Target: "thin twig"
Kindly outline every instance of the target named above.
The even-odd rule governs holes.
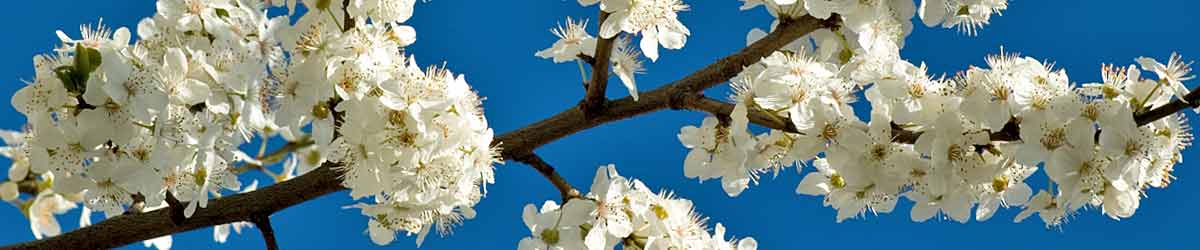
[[[184,210],[186,209],[184,204],[183,204],[176,198],[172,192],[168,191],[166,194],[165,201],[168,205],[167,211],[169,212],[169,216],[170,222],[176,225],[182,225],[186,221],[187,217]]]
[[[528,153],[513,158],[514,160],[528,165],[532,167],[536,170],[554,185],[556,189],[558,189],[564,203],[573,198],[581,197],[580,192],[565,180],[562,176],[558,174],[554,167],[550,165],[534,153]]]
[[[1183,97],[1185,99],[1176,99],[1166,104],[1135,115],[1135,120],[1139,126],[1151,123],[1187,108],[1193,108],[1200,107],[1200,87],[1199,85]]]
[[[266,245],[266,249],[271,250],[279,250],[279,247],[272,226],[270,222],[269,215],[263,214],[256,214],[251,216],[250,220],[260,231],[263,236]]]
[[[614,100],[608,103],[602,113],[588,117],[579,108],[571,107],[551,117],[496,137],[493,144],[502,146],[501,154],[506,159],[512,159],[519,152],[530,152],[536,148],[572,134],[607,123],[674,107],[678,108],[685,102],[685,98],[689,95],[727,81],[738,74],[743,68],[757,62],[766,56],[798,38],[818,29],[834,26],[836,22],[822,20],[808,16],[782,21],[775,30],[762,39],[683,78],[641,94],[639,101],[635,101],[630,97]]]
[[[590,117],[602,112],[603,107],[607,99],[605,95],[607,83],[609,76],[609,68],[611,52],[613,47],[613,41],[617,36],[609,38],[600,38],[596,43],[594,57],[591,61],[591,65],[592,71],[591,78],[587,83],[587,90],[583,100],[579,106],[585,115]],[[600,11],[598,26],[603,24],[609,15],[607,12]]]
[[[686,97],[681,108],[691,110],[703,111],[719,117],[722,116],[729,116],[734,108],[734,105],[697,94],[693,94]],[[748,117],[751,122],[767,128],[775,129],[793,133],[800,133],[792,123],[785,117],[777,117],[766,112],[751,109],[748,113]]]
[[[145,208],[145,196],[140,193],[132,194],[133,201],[129,207],[129,209],[125,211],[125,214],[138,213],[142,213]]]
[[[594,65],[595,63],[595,58],[591,56],[584,54],[581,53],[581,54],[576,55],[579,60],[589,65]]]
[[[684,101],[681,105],[683,109],[703,111],[711,114],[715,116],[728,116],[734,108],[734,104],[713,99],[697,94],[684,96]],[[789,117],[778,116],[765,111],[754,109],[750,109],[747,114],[750,122],[767,128],[779,130],[791,133],[804,134],[796,129],[795,125],[791,123]],[[1013,141],[1020,140],[1019,135],[1019,129],[1015,121],[1011,121],[1005,125],[1002,130],[993,132],[989,135],[992,141]],[[908,130],[897,124],[891,124],[892,131],[892,141],[897,143],[914,144],[922,133]]]
[[[354,29],[356,25],[355,19],[351,16],[348,9],[350,5],[351,0],[343,0],[342,5],[343,6],[344,18],[343,23],[344,21],[343,30],[341,31],[345,32]]]
[[[40,190],[38,186],[38,182],[36,178],[32,176],[27,177],[21,181],[17,182],[19,192],[22,193],[28,194],[32,196],[37,196]]]

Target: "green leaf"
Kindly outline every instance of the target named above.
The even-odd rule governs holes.
[[[55,69],[55,74],[62,82],[65,88],[71,93],[77,96],[82,95],[86,89],[86,85],[91,73],[98,69],[102,62],[102,56],[98,50],[94,48],[89,48],[77,43],[75,49],[73,65],[67,65],[61,66]]]
[[[92,61],[89,57],[90,55],[85,47],[82,44],[78,43],[76,45],[74,57],[74,67],[77,71],[81,71],[90,72],[89,65]]]
[[[93,48],[86,48],[85,50],[89,55],[88,59],[90,59],[89,66],[92,66],[86,73],[90,73],[96,71],[102,63],[102,55],[97,49]]]
[[[841,64],[845,64],[849,62],[853,57],[854,55],[854,51],[849,48],[843,48],[840,52],[838,56],[839,61]]]
[[[75,66],[77,73],[83,74],[86,76],[82,79],[87,79],[86,75],[87,75],[93,72],[99,67],[102,62],[102,57],[99,51],[93,48],[84,47],[77,44]]]
[[[215,14],[219,17],[223,17],[227,18],[231,15],[230,14],[227,10],[219,8],[215,9]]]
[[[329,8],[331,4],[332,1],[330,0],[317,0],[316,4],[315,5],[317,10],[325,10]]]
[[[58,67],[54,70],[56,76],[57,76],[69,93],[77,94],[81,94],[82,91],[78,88],[79,84],[78,85],[79,80],[74,67],[70,65],[66,65]]]

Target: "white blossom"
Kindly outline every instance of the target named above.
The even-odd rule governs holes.
[[[709,233],[702,218],[694,210],[691,201],[676,197],[668,192],[655,193],[638,180],[630,180],[618,175],[613,164],[598,169],[592,189],[586,196],[569,199],[563,207],[552,201],[546,201],[539,210],[532,203],[525,206],[522,217],[532,235],[519,241],[517,249],[611,249],[618,245],[625,248],[648,249],[727,249],[750,250],[757,249],[757,242],[752,238],[728,240],[724,239],[725,227],[718,223],[714,233]]]

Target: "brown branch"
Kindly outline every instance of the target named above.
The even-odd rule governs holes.
[[[641,94],[639,101],[635,101],[630,97],[614,100],[606,104],[604,111],[594,116],[585,116],[583,112],[576,108],[569,108],[551,117],[499,136],[494,142],[502,147],[502,156],[506,159],[511,159],[519,152],[529,152],[533,149],[580,131],[595,127],[605,123],[632,117],[668,108],[681,108],[687,96],[728,80],[737,74],[745,67],[757,62],[766,56],[798,38],[817,29],[833,26],[834,22],[806,16],[791,20],[782,21],[775,30],[762,39],[683,78],[668,84]]]
[[[589,65],[594,65],[596,59],[593,57],[582,53],[575,56],[580,60]],[[585,84],[585,89],[586,87],[586,82]]]
[[[107,219],[99,223],[57,236],[19,244],[7,247],[22,249],[94,249],[113,248],[165,235],[234,222],[249,220],[252,215],[270,214],[291,206],[343,189],[335,164],[327,163],[321,167],[299,177],[255,191],[211,200],[206,208],[198,209],[194,215],[178,225],[173,224],[167,208],[139,214],[123,215]],[[606,123],[648,113],[667,108],[679,108],[685,96],[728,80],[749,65],[796,39],[814,30],[832,25],[834,23],[806,16],[793,20],[786,20],[780,23],[775,31],[757,42],[703,68],[684,78],[645,93],[637,103],[628,97],[606,104],[604,112],[592,117],[585,117],[580,109],[575,107],[569,108],[549,118],[497,137],[493,144],[502,147],[501,156],[506,159],[513,159],[541,146],[574,133]]]
[[[715,116],[729,116],[734,108],[734,104],[729,103],[705,97],[701,95],[689,95],[684,98],[682,105],[684,109],[703,111],[711,114]],[[777,116],[761,110],[753,109],[748,111],[748,120],[752,123],[768,128],[791,133],[804,134],[795,127],[788,117]],[[894,142],[912,144],[917,140],[921,133],[908,130],[896,124],[892,124],[892,137]]]
[[[830,28],[838,26],[841,19],[839,15],[834,14],[828,19],[823,20],[808,16],[781,20],[777,28],[766,36],[734,54],[721,59],[714,63],[673,83],[676,88],[690,92],[698,92],[726,81],[742,71],[744,67],[756,63],[780,48],[811,32],[821,28]],[[719,78],[719,81],[712,81]]]
[[[581,197],[580,192],[570,184],[550,165],[534,153],[527,153],[513,157],[513,160],[526,164],[532,167],[536,170],[554,185],[556,189],[558,189],[564,203],[573,198]]]
[[[256,214],[251,216],[250,220],[260,231],[263,236],[266,245],[266,249],[271,250],[279,250],[279,247],[272,226],[270,222],[269,215],[263,214]]]
[[[17,183],[19,192],[31,195],[36,197],[40,191],[38,187],[38,183],[35,177],[31,175],[18,182]]]
[[[293,179],[255,191],[210,200],[207,208],[199,209],[183,223],[178,225],[171,222],[169,209],[161,209],[139,214],[122,215],[107,219],[91,226],[84,227],[58,236],[2,247],[16,249],[103,249],[114,248],[148,239],[181,232],[235,222],[250,220],[253,215],[274,213],[283,209],[342,189],[339,172],[335,170],[336,164],[327,163],[311,172]]]
[[[352,0],[343,0],[342,4],[343,8],[344,15],[343,26],[343,32],[345,32],[354,29],[356,25],[355,19],[350,14],[348,9]]]
[[[596,43],[594,56],[590,62],[592,73],[590,81],[586,84],[587,88],[584,98],[578,107],[583,110],[585,115],[592,116],[601,113],[606,101],[606,88],[609,76],[609,70],[610,58],[613,46],[613,41],[617,36],[610,38],[600,38]],[[609,13],[600,10],[598,26],[602,25],[609,15]]]
[[[165,201],[168,205],[166,209],[162,209],[168,211],[169,215],[170,222],[175,225],[180,225],[184,223],[187,218],[185,214],[186,205],[182,204],[170,191],[167,191],[165,196]]]
[[[1185,99],[1176,99],[1164,105],[1135,115],[1135,120],[1139,126],[1145,125],[1163,118],[1187,108],[1193,108],[1200,107],[1200,87],[1199,85],[1183,97]]]
[[[717,100],[696,94],[686,96],[682,104],[682,108],[690,110],[703,111],[719,117],[724,116],[729,116],[734,108],[733,104]],[[764,127],[792,133],[800,133],[794,125],[785,117],[778,117],[769,113],[753,109],[748,111],[748,117],[750,122]]]
[[[145,208],[145,196],[140,193],[132,194],[133,201],[129,207],[130,208],[123,213],[125,214],[134,214],[143,212]]]
[[[1200,107],[1200,87],[1196,87],[1184,97],[1188,102],[1177,99],[1162,106],[1135,115],[1135,120],[1139,126],[1146,125],[1187,108],[1193,108]],[[682,108],[707,112],[716,116],[728,116],[734,108],[733,104],[709,98],[696,94],[683,97]],[[749,110],[748,117],[750,122],[768,128],[793,133],[799,133],[787,117],[781,117],[759,110]],[[989,135],[990,141],[998,142],[1005,141],[1021,141],[1019,123],[1016,119],[1011,119],[998,131],[992,131]],[[903,126],[892,123],[893,142],[911,144],[915,143],[923,132],[907,130]],[[1096,131],[1097,139],[1101,131]]]

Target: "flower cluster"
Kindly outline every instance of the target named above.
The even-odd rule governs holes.
[[[344,113],[344,120],[337,130],[341,135],[329,144],[328,160],[342,163],[343,185],[350,188],[352,198],[372,197],[375,203],[355,205],[371,218],[368,231],[373,241],[381,245],[391,242],[395,230],[421,234],[416,243],[421,244],[424,235],[435,225],[440,233],[447,233],[450,227],[461,223],[462,219],[475,217],[472,208],[483,196],[483,185],[493,182],[493,165],[497,154],[490,146],[493,134],[479,108],[479,101],[460,75],[456,76],[443,69],[431,68],[422,74],[410,57],[407,68],[385,68],[393,65],[360,65],[365,67],[346,71],[375,72],[394,70],[389,80],[374,83],[364,76],[335,80],[345,86],[365,84],[366,92],[358,96],[349,88],[337,91],[341,101],[332,112]],[[379,57],[377,53],[363,57]]]
[[[1174,55],[1164,64],[1148,58],[1138,58],[1139,67],[1103,67],[1103,82],[1077,86],[1070,83],[1066,74],[1035,59],[1008,54],[989,57],[987,67],[973,67],[952,79],[932,79],[924,68],[899,59],[888,67],[842,67],[801,52],[781,51],[744,70],[734,81],[736,105],[727,124],[714,117],[706,118],[701,128],[685,126],[678,137],[691,151],[685,161],[685,175],[698,179],[721,178],[727,193],[733,197],[743,190],[756,173],[809,162],[818,170],[807,174],[795,191],[801,194],[825,196],[825,205],[838,209],[838,222],[867,213],[889,213],[901,196],[913,201],[912,220],[921,222],[940,214],[959,222],[969,221],[971,208],[977,205],[976,220],[986,220],[1000,207],[1026,205],[1018,220],[1038,212],[1048,225],[1058,225],[1065,217],[1086,206],[1102,207],[1103,213],[1113,218],[1132,217],[1146,188],[1167,186],[1173,166],[1182,161],[1181,150],[1191,144],[1192,134],[1182,114],[1155,121],[1137,121],[1134,114],[1165,104],[1177,91],[1187,91],[1180,81],[1191,79],[1189,65]],[[748,112],[760,112],[770,118],[788,122],[796,131],[775,130],[754,137],[747,130]],[[1029,200],[1033,189],[1023,182],[1041,165],[1055,186]],[[862,122],[851,106],[860,90],[871,106],[870,122]],[[1142,70],[1156,73],[1157,80],[1141,78]]]
[[[717,223],[711,235],[705,225],[707,220],[695,213],[691,201],[675,197],[670,193],[655,193],[638,180],[627,179],[619,175],[612,164],[598,169],[589,193],[582,197],[571,198],[561,206],[553,201],[546,201],[539,209],[532,204],[525,205],[522,217],[532,235],[519,241],[518,249],[613,249],[617,244],[626,249],[678,249],[749,250],[757,249],[757,242],[752,238],[725,240],[723,224]]]
[[[678,0],[579,0],[580,5],[589,6],[599,3],[602,11],[607,14],[599,28],[600,38],[613,40],[614,45],[611,51],[607,51],[611,57],[611,68],[628,90],[633,99],[637,101],[638,93],[634,75],[645,73],[642,62],[638,59],[643,54],[652,61],[657,61],[659,54],[658,49],[660,44],[666,49],[682,49],[690,32],[678,19],[678,12],[688,10],[689,6]],[[567,27],[560,26],[550,31],[560,39],[549,48],[539,51],[535,55],[542,58],[551,59],[556,63],[574,60],[580,63],[580,72],[584,73],[581,57],[595,57],[597,40],[586,31],[587,22],[574,22],[568,17],[566,21]],[[631,36],[639,34],[643,37],[639,42],[640,52],[631,46]],[[623,32],[630,34],[618,37]],[[586,82],[588,77],[583,77]]]
[[[913,31],[913,15],[919,15],[925,23],[931,27],[939,25],[949,28],[957,27],[960,31],[972,35],[990,20],[991,15],[998,14],[1007,8],[1007,0],[922,0],[919,7],[912,1],[808,0],[743,0],[742,10],[764,6],[777,20],[772,25],[772,29],[777,26],[780,20],[787,20],[808,15],[820,19],[833,19],[840,22],[839,27],[828,29],[819,29],[787,45],[784,50],[797,52],[804,51],[821,61],[827,61],[850,67],[884,67],[888,62],[899,60],[899,49],[904,47],[906,37]],[[767,34],[762,30],[754,29],[748,34],[747,41],[756,41]]]
[[[9,146],[2,152],[15,161],[8,181],[0,187],[6,200],[20,200],[21,191],[35,197],[18,203],[30,215],[36,237],[55,236],[60,230],[53,216],[82,204],[86,209],[103,212],[109,217],[125,213],[127,209],[163,207],[172,199],[185,203],[184,214],[189,217],[225,190],[238,191],[242,187],[236,175],[252,165],[263,170],[263,152],[253,157],[238,148],[256,138],[279,137],[305,146],[295,151],[283,172],[276,175],[278,182],[323,165],[336,166],[354,199],[370,198],[369,204],[358,204],[371,219],[371,238],[386,245],[396,230],[423,234],[436,224],[443,233],[459,222],[483,196],[483,185],[491,183],[497,152],[491,145],[493,135],[480,108],[480,99],[461,76],[436,66],[424,70],[402,49],[415,41],[415,31],[402,23],[411,17],[414,0],[378,0],[352,1],[346,6],[326,0],[302,1],[307,10],[293,25],[290,15],[270,17],[267,9],[286,5],[293,14],[297,1],[192,0],[159,0],[156,14],[138,23],[136,44],[128,28],[81,27],[82,39],[59,32],[63,44],[51,54],[34,57],[36,76],[11,99],[15,108],[29,118],[24,132],[3,134]],[[225,241],[229,225],[217,226],[216,241]]]
[[[691,151],[684,162],[685,176],[702,180],[720,178],[727,195],[736,196],[762,173],[794,165],[813,165],[817,171],[808,173],[795,190],[799,194],[825,196],[825,205],[838,209],[837,221],[866,214],[891,212],[900,196],[913,201],[912,220],[922,222],[940,214],[958,222],[968,222],[974,206],[976,220],[986,220],[1000,207],[1025,206],[1017,221],[1038,212],[1047,225],[1056,225],[1081,208],[1093,205],[1114,219],[1132,217],[1146,188],[1167,186],[1174,165],[1182,161],[1181,150],[1191,144],[1192,134],[1182,114],[1155,121],[1137,121],[1134,115],[1165,104],[1174,96],[1181,99],[1189,91],[1182,82],[1192,79],[1190,65],[1174,54],[1165,64],[1149,58],[1137,58],[1138,65],[1125,67],[1103,66],[1103,82],[1073,85],[1065,72],[1031,58],[1003,53],[987,58],[988,67],[972,67],[951,79],[929,77],[924,66],[900,59],[898,52],[911,28],[912,2],[904,1],[745,1],[744,10],[762,5],[780,19],[802,15],[826,18],[838,13],[843,28],[821,29],[750,66],[733,79],[735,108],[727,120],[707,117],[701,127],[683,127],[678,138]],[[1008,7],[1006,1],[923,1],[919,11],[926,24],[959,28],[970,34],[987,22],[989,16]],[[750,111],[790,125],[758,135],[749,134],[747,126]],[[1041,166],[1054,185],[1036,194],[1024,181]],[[870,104],[870,122],[863,122],[851,106],[862,95]],[[751,43],[766,33],[755,29],[747,38]],[[1143,79],[1143,71],[1155,73],[1157,80]]]
[[[577,22],[568,17],[564,26],[561,25],[549,31],[559,38],[551,47],[544,50],[539,51],[534,55],[546,59],[552,59],[556,63],[560,63],[568,61],[577,60],[580,55],[590,56],[594,56],[596,44],[596,38],[591,36],[586,30],[588,22],[584,20]]]
[[[659,44],[668,49],[681,49],[685,44],[690,31],[678,19],[677,12],[686,11],[689,7],[680,0],[578,0],[581,5],[588,6],[600,3],[601,10],[609,14],[600,26],[600,38],[612,38],[622,32],[641,35],[640,48],[647,57],[654,61],[658,59],[658,48]]]

